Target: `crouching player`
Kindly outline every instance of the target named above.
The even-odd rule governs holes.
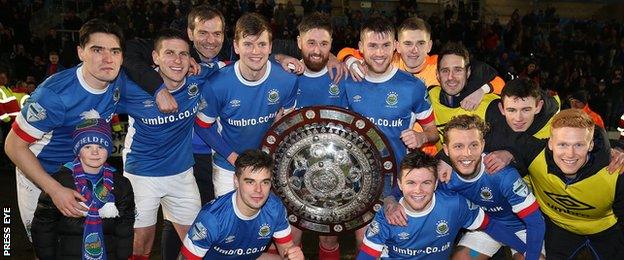
[[[401,164],[398,184],[404,195],[398,202],[403,207],[408,217],[407,226],[398,226],[390,225],[385,217],[384,211],[379,211],[367,228],[363,244],[356,259],[375,259],[381,255],[382,248],[386,246],[388,250],[388,257],[392,259],[400,258],[405,259],[412,259],[433,258],[438,259],[449,258],[453,249],[452,244],[461,228],[472,230],[482,230],[497,240],[502,242],[521,252],[525,252],[526,244],[517,238],[506,226],[495,220],[488,217],[481,209],[455,193],[443,191],[436,191],[437,185],[436,173],[438,161],[420,151],[414,151],[406,156]]]
[[[272,259],[304,259],[303,253],[299,247],[293,245],[290,226],[286,218],[286,210],[280,199],[275,195],[270,193],[273,163],[273,159],[265,153],[257,150],[247,150],[240,155],[235,162],[235,175],[234,180],[235,190],[217,198],[203,207],[184,240],[179,259],[243,259]],[[275,241],[281,257],[273,254],[262,254],[268,247],[272,239]]]

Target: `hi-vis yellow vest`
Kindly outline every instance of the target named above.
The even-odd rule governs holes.
[[[609,174],[605,167],[598,172],[587,178],[575,183],[567,185],[557,176],[548,172],[547,164],[545,154],[545,149],[532,161],[529,167],[529,175],[534,194],[538,201],[541,211],[545,214],[558,226],[575,234],[584,235],[594,234],[603,231],[617,223],[617,220],[612,210],[612,206],[615,195],[616,184],[618,176],[617,174]]]
[[[434,111],[435,119],[435,123],[439,133],[440,133],[440,138],[436,146],[440,151],[443,140],[442,133],[445,126],[454,116],[463,115],[477,115],[485,121],[485,115],[488,107],[490,103],[494,100],[499,98],[499,96],[494,94],[486,94],[476,110],[472,111],[469,111],[462,108],[461,107],[453,108],[443,105],[440,101],[440,93],[442,89],[439,85],[429,89],[428,91],[432,106]]]

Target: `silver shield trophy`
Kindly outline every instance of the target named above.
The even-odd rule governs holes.
[[[320,106],[303,108],[287,115],[272,126],[263,139],[262,150],[272,155],[276,162],[273,172],[273,191],[281,197],[289,212],[288,218],[290,223],[302,229],[325,234],[338,234],[358,229],[371,221],[375,214],[382,206],[381,198],[385,174],[394,175],[397,167],[391,147],[383,134],[369,120],[351,111],[336,107]]]

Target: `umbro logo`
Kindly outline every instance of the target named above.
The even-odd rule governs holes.
[[[546,192],[544,193],[551,199],[556,202],[561,206],[567,209],[568,210],[589,210],[594,209],[596,208],[588,204],[582,202],[568,195],[563,195]]]

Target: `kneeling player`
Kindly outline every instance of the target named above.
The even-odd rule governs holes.
[[[384,211],[379,211],[369,225],[357,259],[375,259],[380,256],[383,247],[387,246],[389,258],[417,259],[431,257],[436,259],[449,258],[452,250],[452,243],[462,227],[471,230],[480,229],[496,239],[522,252],[526,251],[526,245],[521,241],[505,226],[485,215],[484,211],[470,203],[464,198],[455,193],[436,191],[437,183],[436,174],[438,161],[418,150],[407,155],[401,164],[399,179],[399,187],[405,195],[398,201],[408,216],[407,227],[390,225],[386,219]]]
[[[273,238],[282,257],[277,259],[304,259],[303,253],[299,247],[293,245],[290,233],[291,229],[287,220],[285,207],[277,196],[270,193],[273,163],[272,158],[265,153],[257,150],[248,150],[241,154],[235,162],[235,177],[234,182],[236,189],[205,205],[200,212],[184,240],[181,252],[182,259],[246,259],[278,257],[276,255],[262,254]]]

